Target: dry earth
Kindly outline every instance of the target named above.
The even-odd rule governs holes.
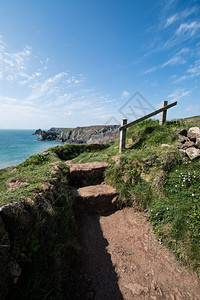
[[[195,274],[191,273],[178,263],[172,253],[162,245],[159,242],[153,233],[151,224],[147,222],[144,214],[135,210],[134,208],[125,208],[114,213],[102,216],[97,214],[89,214],[85,212],[78,212],[77,219],[79,225],[80,237],[82,248],[78,259],[88,279],[89,284],[83,299],[110,300],[127,299],[125,300],[140,299],[151,300],[161,299],[180,300],[189,299],[193,300],[200,299],[200,283]]]

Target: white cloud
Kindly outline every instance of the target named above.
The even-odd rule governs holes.
[[[123,91],[121,96],[124,97],[124,98],[129,96],[131,94],[127,91]]]
[[[162,64],[164,65],[161,66],[161,68],[163,68],[169,65],[170,65],[185,64],[186,62],[186,60],[179,56],[175,56],[173,57],[166,62]]]
[[[197,6],[193,6],[195,7],[188,8],[182,11],[177,12],[169,17],[167,19],[165,23],[164,29],[165,28],[166,28],[173,24],[174,23],[179,20],[182,20],[190,16],[195,13],[198,9],[198,7]]]
[[[177,89],[171,94],[166,97],[168,98],[172,101],[178,101],[182,98],[190,94],[191,92],[191,90],[187,90],[186,92],[186,90],[182,88],[179,88]]]
[[[145,71],[144,74],[152,73],[153,72],[157,69],[159,68],[155,66]]]
[[[178,18],[177,14],[175,14],[173,15],[167,19],[165,26],[165,28],[169,26],[175,22]]]
[[[195,21],[194,21],[190,23],[182,23],[176,31],[176,34],[179,35],[184,35],[193,36],[197,31],[200,27],[200,23],[198,23]]]
[[[175,80],[176,83],[180,82],[184,80],[190,79],[200,76],[200,61],[199,59],[197,60],[187,69],[186,74],[184,74],[184,75],[180,77]]]

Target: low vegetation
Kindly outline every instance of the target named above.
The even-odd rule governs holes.
[[[99,153],[83,153],[75,159],[75,162],[84,162],[96,160],[107,160],[109,163],[109,167],[106,172],[106,181],[118,189],[119,193],[119,207],[128,206],[134,206],[140,210],[148,210],[149,218],[153,225],[154,231],[158,236],[162,243],[172,249],[175,255],[185,264],[194,270],[199,274],[200,262],[200,193],[199,189],[200,183],[200,159],[190,160],[184,153],[180,153],[175,144],[177,141],[177,128],[184,128],[188,129],[192,126],[199,126],[200,117],[191,118],[191,123],[187,120],[169,122],[162,126],[159,125],[158,121],[150,120],[145,121],[138,124],[129,129],[127,133],[127,148],[120,156],[118,153],[118,143]]]
[[[134,206],[140,210],[147,210],[155,232],[164,245],[168,246],[181,261],[198,273],[200,269],[200,196],[199,186],[200,182],[200,159],[191,160],[178,150],[175,144],[177,140],[177,128],[190,128],[190,121],[179,121],[169,122],[160,127],[156,120],[148,120],[129,128],[127,135],[127,148],[120,156],[118,152],[118,141],[110,147],[106,145],[69,145],[57,146],[43,153],[31,157],[17,167],[10,167],[0,171],[0,205],[12,202],[22,202],[34,217],[33,225],[26,232],[16,226],[11,246],[12,253],[20,248],[29,261],[24,267],[23,272],[14,288],[10,293],[10,299],[60,299],[63,278],[69,282],[69,292],[70,290],[70,263],[78,248],[76,226],[73,213],[72,202],[68,185],[68,168],[64,161],[73,159],[73,163],[106,160],[109,164],[104,179],[119,190],[118,204],[120,208],[127,206]],[[51,203],[51,207],[40,207],[37,196],[42,193]],[[49,184],[55,187],[52,200],[43,186]],[[192,126],[199,125],[192,120]],[[2,272],[0,276],[3,283]],[[200,122],[198,117],[195,122]],[[59,166],[55,171],[55,165]],[[63,269],[67,270],[63,273]]]
[[[21,203],[25,207],[25,211],[18,211],[14,217],[10,212],[10,218],[3,218],[9,235],[9,252],[6,251],[5,245],[0,245],[0,298],[3,300],[9,289],[8,299],[59,299],[62,294],[62,285],[64,280],[70,284],[65,288],[65,293],[70,295],[70,285],[71,272],[69,272],[71,262],[78,248],[76,225],[74,218],[73,205],[68,182],[68,175],[69,171],[68,166],[62,162],[73,158],[82,152],[95,151],[105,149],[107,145],[65,145],[54,147],[43,153],[29,157],[25,162],[15,167],[11,167],[0,170],[0,202],[1,206],[11,203]],[[16,284],[11,288],[11,281],[14,279],[10,277],[7,263],[14,265],[14,273],[18,273],[18,263],[23,270]],[[0,225],[0,237],[2,238],[1,232],[4,234]]]

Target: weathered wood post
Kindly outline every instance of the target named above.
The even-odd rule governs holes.
[[[160,113],[160,119],[159,124],[162,125],[166,122],[167,109],[163,111]],[[162,108],[168,105],[168,101],[163,101],[161,104],[161,108]]]
[[[124,129],[120,131],[120,140],[119,151],[121,154],[122,150],[123,148],[124,150],[126,143],[126,129]],[[127,119],[122,119],[121,122],[121,126],[126,125],[127,123]]]

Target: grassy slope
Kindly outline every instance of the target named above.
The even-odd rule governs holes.
[[[191,161],[184,155],[179,153],[174,145],[176,139],[175,128],[190,128],[189,120],[186,120],[186,124],[178,122],[172,122],[160,127],[157,121],[148,120],[129,129],[127,135],[127,148],[119,157],[118,148],[118,141],[111,147],[103,149],[103,145],[70,145],[58,146],[48,151],[48,155],[39,154],[31,157],[25,162],[15,168],[12,167],[0,170],[0,204],[2,205],[11,201],[20,201],[25,202],[30,197],[34,202],[36,194],[42,190],[41,183],[49,182],[53,184],[55,175],[51,173],[55,167],[50,163],[60,162],[62,171],[66,176],[59,179],[65,183],[68,171],[61,161],[74,158],[74,162],[100,161],[105,160],[109,162],[109,167],[106,173],[106,180],[118,189],[120,194],[119,206],[133,205],[141,209],[148,208],[149,218],[153,225],[156,233],[163,239],[163,243],[170,247],[178,257],[198,272],[199,268],[200,246],[200,206],[199,202],[200,196],[199,190],[200,176],[200,160]],[[52,265],[52,259],[57,260],[60,247],[63,243],[70,245],[67,257],[71,257],[76,247],[76,230],[73,215],[71,198],[64,196],[62,188],[57,199],[57,204],[54,204],[54,211],[50,213],[36,211],[36,219],[30,236],[24,240],[26,246],[24,251],[30,251],[33,262],[27,270],[19,283],[15,288],[15,293],[23,299],[22,294],[31,299],[43,299],[42,295],[48,295],[49,299],[54,299],[58,291],[55,287],[55,276],[53,276],[56,267],[56,263]],[[46,249],[40,243],[36,234],[44,233],[44,244],[55,230],[56,222],[64,229],[57,238],[53,236],[49,239]],[[8,191],[8,183],[16,180],[29,183],[13,191]],[[192,120],[192,126],[199,125],[200,117]],[[164,143],[169,143],[170,147],[160,147]],[[62,223],[64,218],[66,222]]]
[[[70,262],[74,255],[78,246],[76,231],[76,226],[73,214],[72,204],[72,199],[67,188],[68,184],[68,167],[62,162],[73,158],[85,151],[100,150],[108,146],[103,145],[66,145],[62,146],[57,146],[48,150],[45,154],[40,154],[32,156],[23,163],[16,167],[11,167],[0,170],[0,206],[12,202],[22,202],[33,217],[33,224],[26,231],[21,224],[17,222],[17,218],[10,223],[6,222],[6,230],[9,232],[11,247],[10,251],[12,256],[17,262],[20,258],[18,253],[22,253],[30,263],[26,264],[19,262],[23,267],[23,271],[18,282],[10,292],[8,299],[59,299],[61,291],[61,286],[63,269],[66,269],[65,276],[69,276],[67,272]],[[6,294],[8,285],[6,274],[2,271],[6,266],[0,246],[0,296]],[[44,184],[54,186],[53,193],[53,198],[43,190]],[[45,206],[45,202],[38,201],[38,196],[41,192],[51,205]],[[9,186],[15,183],[27,183],[13,190],[8,190]],[[55,171],[54,164],[59,165],[59,169]],[[70,283],[68,288],[70,289]]]
[[[98,160],[106,160],[110,163],[106,173],[106,180],[118,189],[120,195],[119,206],[136,206],[140,209],[148,209],[149,215],[149,219],[152,223],[155,231],[162,240],[164,244],[171,248],[176,256],[198,273],[200,264],[200,193],[199,189],[200,181],[200,159],[192,161],[187,157],[176,149],[175,143],[177,140],[176,128],[188,128],[192,126],[198,126],[200,122],[200,116],[183,121],[179,121],[169,122],[163,126],[159,126],[158,121],[148,120],[138,124],[129,129],[127,133],[127,148],[120,156],[115,159],[117,163],[113,161],[112,156],[118,156],[118,143],[103,151],[92,153],[83,153],[75,159],[75,162],[84,162]],[[162,147],[161,144],[169,144],[171,147]]]

